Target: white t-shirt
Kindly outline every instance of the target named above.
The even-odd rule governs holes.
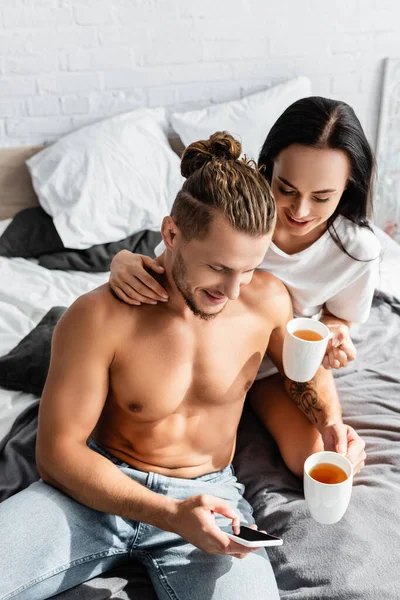
[[[272,242],[260,268],[273,274],[285,284],[292,298],[294,317],[317,317],[324,305],[335,317],[356,323],[364,323],[369,315],[373,296],[378,280],[381,245],[373,232],[364,227],[360,227],[344,217],[340,216],[335,219],[334,226],[340,240],[352,258],[339,248],[327,231],[313,244],[301,252],[290,255],[282,251]],[[265,378],[277,372],[276,367],[266,355],[261,364],[256,379]]]
[[[340,240],[350,256],[340,249],[327,231],[313,244],[301,252],[290,255],[282,251],[272,242],[260,268],[273,274],[285,284],[291,295],[295,316],[310,317],[318,315],[324,305],[336,317],[356,323],[365,322],[369,316],[374,290],[377,285],[381,247],[376,235],[366,228],[358,226],[340,215],[334,222],[334,226]]]
[[[328,230],[309,247],[298,253],[290,255],[282,251],[272,242],[259,269],[270,272],[285,284],[291,296],[295,316],[316,317],[324,306],[336,317],[356,323],[364,323],[369,315],[373,296],[378,280],[381,246],[375,234],[367,228],[358,226],[343,216],[335,218],[334,226],[340,240],[353,259],[337,246]],[[277,371],[269,357],[265,357],[259,371],[257,379],[267,376]],[[162,242],[156,249],[156,256],[164,251],[165,247]]]

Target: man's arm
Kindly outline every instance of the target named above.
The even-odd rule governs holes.
[[[40,405],[37,445],[37,465],[43,479],[81,503],[97,510],[152,524],[167,530],[169,513],[175,509],[172,500],[148,490],[122,473],[113,463],[87,447],[86,443],[100,416],[108,393],[109,369],[114,357],[115,340],[112,328],[108,323],[111,317],[108,309],[97,291],[79,298],[64,315],[57,326],[53,338],[50,369]]]

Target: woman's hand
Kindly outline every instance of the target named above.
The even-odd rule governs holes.
[[[350,333],[349,328],[346,324],[342,323],[335,324],[329,323],[328,327],[333,335],[333,338],[328,343],[327,350],[322,363],[326,369],[339,369],[348,366],[349,362],[353,361],[356,357],[356,349],[350,337]]]
[[[143,255],[133,253],[127,250],[123,250],[115,255],[111,263],[111,270],[109,284],[114,293],[122,300],[130,305],[155,304],[160,301],[164,302],[168,302],[168,295],[164,288],[148,273],[146,269],[150,269],[159,274],[164,274],[164,269],[153,259]]]

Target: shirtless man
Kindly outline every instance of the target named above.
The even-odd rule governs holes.
[[[42,600],[87,580],[132,557],[146,565],[159,598],[165,600],[278,599],[278,592],[266,551],[248,549],[230,540],[224,531],[237,530],[239,523],[253,523],[252,513],[230,465],[234,453],[236,432],[247,390],[253,382],[266,349],[279,368],[285,324],[291,317],[291,303],[286,288],[269,273],[254,273],[270,243],[276,210],[265,178],[239,159],[240,145],[226,134],[214,134],[209,141],[190,145],[182,160],[182,173],[189,176],[169,216],[163,220],[162,234],[166,250],[159,260],[165,271],[164,281],[170,296],[169,304],[136,308],[119,301],[106,285],[76,300],[61,320],[54,335],[50,371],[41,403],[36,460],[42,479],[0,505],[0,532],[7,544],[0,544],[0,599]]]

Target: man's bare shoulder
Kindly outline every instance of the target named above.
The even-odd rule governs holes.
[[[266,316],[271,317],[277,312],[291,308],[291,299],[288,291],[284,284],[277,277],[266,271],[256,271],[250,284],[242,287],[242,297],[246,304],[253,310],[257,311]]]
[[[132,307],[121,301],[113,294],[108,284],[105,284],[79,297],[68,309],[60,321],[58,328],[71,328],[76,331],[93,332],[93,334],[99,337],[116,332],[116,330],[123,328],[129,319],[130,324],[134,322]]]

